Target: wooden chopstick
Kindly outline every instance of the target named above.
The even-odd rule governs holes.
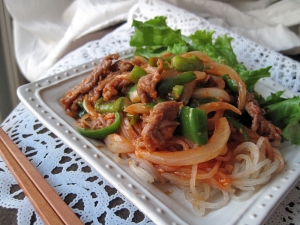
[[[70,224],[74,225],[83,223],[80,220],[62,199],[58,195],[54,190],[41,175],[36,169],[28,160],[22,152],[8,136],[0,126],[0,152],[3,159],[11,172],[14,176],[20,186],[45,224],[53,225],[66,224]]]

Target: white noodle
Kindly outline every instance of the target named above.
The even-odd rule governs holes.
[[[135,159],[133,159],[129,162],[129,166],[133,171],[136,175],[146,182],[152,183],[153,181],[154,183],[154,177],[149,173],[147,171],[140,167],[139,166]]]

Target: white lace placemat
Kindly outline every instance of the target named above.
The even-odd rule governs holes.
[[[23,104],[19,104],[9,117],[2,123],[2,127],[28,158],[37,168],[45,179],[49,182],[56,191],[69,205],[85,224],[152,224],[152,222],[121,194],[92,169],[81,158],[45,127],[25,108]],[[272,79],[280,83],[285,87],[296,92],[300,92],[300,67],[298,63],[218,27],[211,25],[206,21],[191,14],[162,2],[150,1],[143,1],[136,5],[129,14],[129,22],[100,40],[90,42],[67,55],[53,66],[44,76],[49,76],[105,56],[110,53],[117,52],[128,49],[130,35],[132,31],[130,19],[146,20],[152,18],[156,15],[167,15],[169,25],[174,28],[180,28],[185,35],[200,29],[215,30],[216,35],[228,34],[234,38],[233,42],[234,48],[239,60],[249,69],[255,69],[269,65],[273,65]],[[21,190],[17,188],[17,184],[0,157],[0,207],[17,209],[18,224],[42,224],[42,222]],[[298,183],[270,217],[265,224],[300,224],[300,183]],[[243,50],[249,48],[247,52]]]

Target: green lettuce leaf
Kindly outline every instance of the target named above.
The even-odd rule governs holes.
[[[272,121],[273,124],[281,129],[283,133],[283,137],[290,141],[294,144],[300,145],[300,123],[299,125],[300,119],[300,97],[296,97],[288,99],[285,100],[279,99],[279,102],[272,104],[271,104],[266,107],[265,106],[266,112],[265,116],[268,120]]]
[[[185,42],[180,30],[174,30],[167,26],[166,21],[166,17],[160,16],[145,22],[144,23],[139,21],[134,20],[131,26],[135,27],[135,31],[130,40],[130,45],[136,47],[135,55],[140,55],[148,58],[152,56],[159,56],[166,52],[172,52],[175,54],[183,53],[188,50],[187,43]]]
[[[269,67],[263,68],[256,70],[251,71],[249,70],[237,70],[237,71],[242,79],[245,83],[248,91],[252,92],[254,91],[254,87],[257,81],[261,78],[266,77],[270,77],[270,72],[268,71],[272,68],[271,67],[270,65]]]
[[[241,66],[244,70],[245,69],[237,60],[234,52],[231,45],[232,38],[227,36],[227,35],[217,37],[214,43],[213,44],[213,39],[212,37],[215,31],[211,31],[199,30],[189,36],[192,42],[191,45],[190,50],[196,50],[204,52],[206,54],[216,61],[225,64],[234,68],[236,67],[240,67]]]
[[[286,98],[281,97],[282,95],[285,91],[283,90],[281,91],[279,91],[275,93],[271,93],[270,96],[268,96],[265,100],[261,95],[257,94],[256,97],[257,101],[258,100],[260,106],[264,108],[265,108],[270,105],[273,104],[278,103],[282,101],[286,100]]]

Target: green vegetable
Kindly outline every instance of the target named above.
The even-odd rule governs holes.
[[[156,89],[158,91],[158,95],[163,98],[171,94],[172,90],[175,85],[183,85],[188,83],[196,79],[196,75],[193,72],[189,71],[191,72],[186,72],[178,75],[174,77],[167,78],[162,80],[157,84]]]
[[[138,83],[138,80],[143,76],[147,74],[147,72],[143,70],[143,69],[136,65],[135,65],[130,74],[129,75],[129,80],[135,83]]]
[[[171,60],[171,64],[175,70],[183,72],[186,71],[202,71],[204,67],[203,61],[198,58],[198,57],[194,55],[188,58],[183,57],[179,55],[175,55]]]
[[[276,103],[268,105],[269,106],[265,107],[266,112],[265,116],[268,120],[272,121],[273,124],[281,129],[282,129],[283,135],[284,138],[290,141],[294,144],[300,145],[300,110],[300,97],[296,97],[288,99],[282,101],[282,100]]]
[[[233,125],[239,132],[240,133],[241,133],[244,139],[244,141],[248,142],[249,140],[250,142],[250,139],[247,133],[244,125],[239,122],[234,118],[230,116],[227,114],[225,115],[229,123]]]
[[[95,139],[100,139],[100,140],[104,138],[108,135],[116,132],[118,129],[121,123],[121,116],[118,111],[115,114],[115,122],[110,125],[106,127],[98,129],[83,128],[79,127],[77,129],[80,134],[87,137]]]
[[[132,114],[127,114],[127,117],[130,118],[129,124],[132,125],[136,124],[140,119],[140,115],[138,114],[130,115]]]
[[[152,102],[148,102],[150,103],[145,103],[144,106],[150,108],[154,108],[154,106],[158,103]]]
[[[253,93],[256,94],[255,98],[259,101],[259,105],[262,107],[267,107],[267,106],[272,104],[281,102],[282,101],[286,100],[285,98],[281,97],[284,92],[285,91],[279,91],[275,93],[270,93],[272,94],[265,99],[260,95],[257,93]]]
[[[86,115],[86,112],[83,106],[83,104],[81,100],[79,101],[77,102],[79,103],[77,103],[79,107],[78,112],[77,114],[80,119],[85,113]]]
[[[180,124],[180,128],[182,135],[183,136],[188,139],[200,146],[206,144],[208,141],[208,134],[207,130],[208,128],[206,111],[195,108],[191,108],[186,106],[182,106],[180,110],[179,116]]]
[[[99,112],[100,113],[104,113],[119,112],[123,110],[127,105],[129,105],[128,99],[125,97],[121,97],[114,101],[108,102],[103,103],[103,99],[101,98],[97,101],[94,107],[95,111]]]
[[[271,67],[270,65],[269,67],[263,68],[255,71],[243,70],[238,71],[240,76],[245,83],[248,91],[252,92],[254,91],[254,87],[257,81],[261,78],[266,77],[270,77],[270,72],[268,71],[272,68]]]
[[[228,86],[230,90],[234,91],[236,93],[238,92],[238,88],[235,80],[231,79],[230,79],[228,74],[226,74],[222,76],[221,77],[225,82],[227,86]]]
[[[175,100],[179,99],[183,91],[184,87],[183,85],[176,85],[172,88],[172,92],[170,97]]]
[[[135,31],[130,40],[130,45],[136,47],[134,55],[139,55],[148,58],[152,56],[157,57],[161,56],[164,52],[171,52],[175,54],[183,53],[188,50],[186,43],[183,39],[183,37],[180,30],[174,30],[167,26],[166,17],[162,16],[159,16],[145,22],[144,23],[136,20],[133,20],[132,26],[135,27]]]

